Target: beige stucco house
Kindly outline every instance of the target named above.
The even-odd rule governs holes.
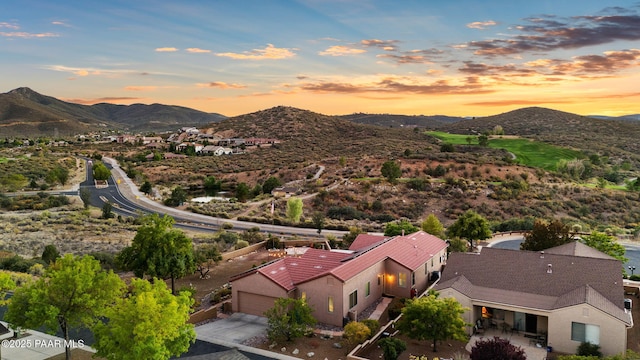
[[[447,244],[442,240],[432,235],[420,231],[409,235],[387,238],[380,236],[362,235],[354,242],[349,250],[324,250],[309,248],[295,256],[285,257],[232,277],[232,306],[234,311],[260,315],[273,306],[276,299],[285,297],[304,298],[314,310],[314,316],[320,323],[342,326],[346,318],[357,319],[359,313],[374,303],[384,295],[410,298],[413,287],[418,292],[426,290],[429,278],[434,271],[440,271],[446,260]]]
[[[478,320],[486,327],[502,328],[504,333],[517,332],[526,336],[542,338],[545,344],[555,351],[574,353],[581,342],[586,341],[599,345],[604,355],[613,355],[626,351],[627,329],[633,326],[631,313],[624,308],[624,293],[621,262],[579,242],[574,242],[540,252],[523,251],[491,248],[482,248],[479,253],[453,253],[448,260],[440,281],[435,287],[442,297],[453,297],[469,310],[463,315],[468,323],[477,324]]]

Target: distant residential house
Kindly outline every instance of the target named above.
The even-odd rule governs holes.
[[[153,142],[145,145],[145,148],[150,149],[164,149],[168,146],[166,144],[157,142]]]
[[[218,156],[225,155],[229,155],[233,154],[233,150],[231,148],[221,147],[217,147],[213,152],[214,155]]]
[[[281,187],[277,187],[272,190],[271,194],[275,197],[283,197],[287,198],[294,195],[300,190],[298,187],[288,186],[283,186]]]
[[[380,237],[378,241],[366,247],[348,251],[342,250],[325,250],[309,248],[301,255],[281,258],[232,277],[232,306],[234,311],[262,316],[266,310],[274,306],[275,300],[279,298],[304,298],[314,311],[314,317],[321,323],[343,327],[345,319],[358,319],[358,315],[365,309],[379,300],[383,295],[409,298],[414,291],[423,292],[428,286],[430,274],[434,271],[440,271],[446,260],[447,252],[447,244],[442,240],[432,235],[420,231],[409,235],[388,238]]]
[[[133,135],[129,135],[123,134],[125,135],[118,135],[117,138],[117,143],[133,143],[137,141],[137,137]]]
[[[244,144],[247,146],[255,146],[260,145],[273,144],[280,143],[280,141],[276,139],[266,138],[246,138]]]
[[[222,139],[218,140],[217,145],[222,146],[226,146],[235,147],[240,146],[245,144],[245,140],[241,138],[224,138],[226,139]]]
[[[159,143],[163,142],[163,139],[160,137],[146,137],[144,136],[140,139],[142,140],[142,144],[145,145],[152,143]]]
[[[624,309],[624,292],[621,262],[579,242],[574,242],[540,252],[511,250],[483,247],[479,253],[452,253],[442,274],[441,281],[433,288],[440,292],[440,297],[452,297],[469,309],[464,315],[466,323],[490,322],[503,328],[530,336],[544,336],[546,343],[556,351],[567,353],[575,353],[578,346],[583,342],[590,342],[599,346],[604,355],[612,355],[625,352],[627,344],[627,329],[633,326],[631,312]]]

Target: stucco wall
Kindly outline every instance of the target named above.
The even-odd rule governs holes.
[[[266,296],[279,298],[282,297],[287,297],[287,293],[284,289],[265,277],[259,273],[255,273],[236,280],[232,282],[232,307],[233,311],[237,311],[239,307],[239,300],[238,291],[245,291],[250,290],[250,292]],[[263,316],[263,314],[253,314],[256,315]]]
[[[342,311],[345,317],[350,310],[355,311],[356,315],[361,313],[365,309],[381,297],[383,293],[383,282],[385,266],[383,261],[382,261],[364,270],[357,275],[345,282],[343,289],[343,306]],[[358,302],[356,306],[350,309],[349,306],[350,294],[357,289]],[[369,281],[371,292],[369,296],[366,296],[366,285]],[[380,284],[377,283],[380,276]]]
[[[549,319],[549,335],[550,345],[556,350],[564,352],[574,353],[581,342],[571,341],[571,325],[572,321],[586,324],[597,325],[600,327],[600,349],[605,356],[618,354],[622,352],[626,351],[627,333],[625,325],[611,316],[589,305],[584,304],[557,310]]]
[[[343,326],[343,317],[346,315],[342,313],[343,306],[342,282],[330,274],[301,284],[298,287],[296,297],[301,297],[302,292],[305,292],[307,302],[314,310],[313,314],[317,321],[321,323],[339,326]],[[328,312],[328,301],[330,295],[333,299],[334,303],[334,308],[333,312]]]

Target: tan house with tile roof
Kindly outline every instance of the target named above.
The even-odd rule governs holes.
[[[480,323],[485,327],[493,326],[504,329],[505,334],[516,332],[540,339],[555,351],[574,353],[581,342],[586,341],[599,345],[604,355],[613,355],[626,351],[627,329],[633,326],[631,312],[624,309],[624,293],[621,262],[579,242],[574,242],[541,252],[523,251],[482,247],[480,253],[454,253],[450,255],[440,281],[435,287],[442,297],[453,297],[470,310],[465,313],[465,321],[472,324]]]
[[[232,306],[235,311],[262,316],[265,311],[273,306],[276,299],[285,297],[298,298],[305,298],[314,310],[314,317],[321,323],[339,326],[343,326],[345,318],[355,319],[360,313],[384,295],[403,297],[410,297],[413,286],[419,292],[426,290],[430,274],[434,271],[440,271],[446,260],[447,244],[442,240],[432,235],[420,231],[406,236],[369,238],[363,242],[364,247],[347,250],[324,250],[308,248],[302,255],[279,259],[235,276],[231,279],[232,287]]]

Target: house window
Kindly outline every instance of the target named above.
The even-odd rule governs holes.
[[[407,277],[406,273],[399,273],[398,276],[398,286],[401,287],[406,287],[407,285]]]
[[[589,342],[595,345],[599,345],[599,326],[595,325],[585,324],[576,322],[572,322],[571,333],[571,340],[581,342]]]
[[[370,282],[367,282],[365,290],[365,296],[368,297],[370,295],[371,291],[370,292],[371,288]]]
[[[349,296],[349,308],[352,308],[357,305],[357,290],[354,290]]]
[[[381,280],[384,275],[380,274],[379,276],[378,274],[377,281],[378,286],[382,285],[381,284]]]
[[[411,277],[411,282],[412,286],[414,286],[416,282],[415,277],[415,272],[412,272]]]
[[[333,313],[334,311],[334,303],[333,298],[334,297],[330,296],[328,298],[328,311],[329,313]]]

